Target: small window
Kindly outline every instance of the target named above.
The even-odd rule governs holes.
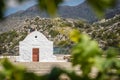
[[[34,37],[37,38],[37,36]]]

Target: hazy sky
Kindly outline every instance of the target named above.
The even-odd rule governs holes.
[[[20,5],[17,4],[19,3],[14,2],[17,0],[8,0],[8,4],[7,2],[8,6],[8,8],[5,13],[5,17],[6,16],[10,14],[14,13],[20,10],[24,10],[36,4],[36,0],[27,0],[27,2],[25,2]],[[64,4],[63,2],[62,5],[66,5],[73,6],[77,5],[83,2],[85,0],[64,0]]]
[[[71,6],[74,6],[79,4],[83,2],[85,0],[64,0],[64,3],[63,4]]]

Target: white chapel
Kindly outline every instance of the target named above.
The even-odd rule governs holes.
[[[56,61],[56,56],[53,55],[53,42],[48,40],[43,34],[38,31],[34,31],[29,34],[27,36],[24,40],[19,42],[19,55],[16,59],[16,61],[23,62],[52,62]]]

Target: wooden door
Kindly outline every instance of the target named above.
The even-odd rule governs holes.
[[[33,62],[39,62],[39,48],[33,48],[32,53],[33,51],[32,58]]]

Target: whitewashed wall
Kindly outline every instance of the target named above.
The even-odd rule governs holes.
[[[39,48],[39,61],[42,62],[55,62],[56,60],[56,56],[53,55],[53,42],[48,40],[43,34],[37,31],[33,31],[35,32],[30,33],[24,40],[19,43],[19,55],[20,56],[16,57],[16,61],[23,62],[32,62],[32,49],[35,48]],[[37,38],[34,37],[37,36]]]

